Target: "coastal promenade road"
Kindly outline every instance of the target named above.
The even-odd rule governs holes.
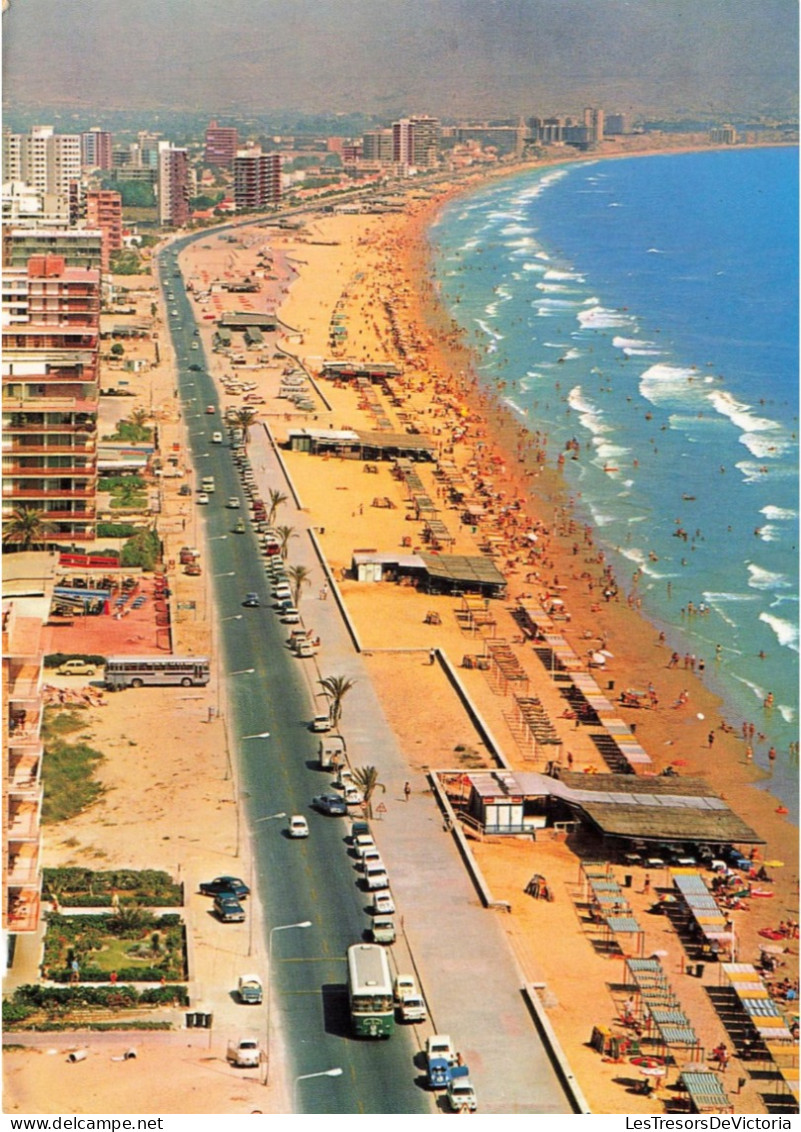
[[[286,650],[287,629],[273,611],[259,550],[252,532],[240,536],[232,531],[238,517],[248,513],[228,444],[210,444],[211,432],[222,428],[216,394],[206,371],[202,348],[194,351],[192,313],[169,263],[165,284],[175,296],[171,331],[178,365],[179,385],[197,477],[213,474],[216,488],[207,506],[193,504],[207,541],[206,580],[214,592],[218,641],[213,661],[227,685],[227,739],[238,755],[240,792],[250,832],[254,877],[265,914],[266,939],[248,950],[267,952],[271,960],[267,1034],[261,1036],[269,1051],[268,1073],[282,1073],[297,1110],[310,1113],[430,1113],[431,1099],[415,1080],[413,1031],[399,1028],[389,1042],[356,1041],[351,1034],[347,1000],[346,951],[369,928],[369,896],[362,890],[347,845],[348,820],[320,815],[310,805],[312,795],[327,790],[330,780],[316,769],[317,738],[307,728],[314,709],[301,665]],[[304,813],[311,828],[307,841],[289,840],[286,819],[274,815]],[[244,608],[242,602],[249,591],[258,592],[263,602],[259,608]],[[306,1077],[335,1068],[344,1070],[339,1077]],[[238,511],[224,505],[234,495],[243,503]],[[205,368],[191,372],[187,365],[196,360]],[[218,408],[214,415],[204,412],[209,404]]]
[[[403,788],[410,773],[360,657],[355,650],[335,600],[319,598],[324,574],[307,532],[314,519],[290,502],[282,506],[281,519],[302,535],[291,543],[291,560],[311,571],[312,583],[299,605],[304,621],[322,640],[316,661],[294,661],[296,667],[318,665],[318,676],[342,675],[356,682],[344,700],[342,728],[351,766],[375,765],[387,793],[375,795],[384,810],[373,823],[374,836],[386,863],[397,908],[396,922],[401,924],[427,999],[433,1030],[450,1034],[469,1067],[483,1113],[568,1113],[573,1110],[521,996],[522,979],[505,936],[503,913],[483,909],[452,838],[445,832],[440,812],[424,781],[415,781],[408,803]],[[249,446],[252,463],[262,484],[286,491],[287,481],[267,432],[256,427]]]
[[[522,979],[509,950],[499,914],[482,908],[433,800],[418,781],[407,804],[402,787],[409,776],[405,761],[334,601],[318,598],[324,577],[307,533],[310,517],[290,503],[283,506],[279,520],[299,532],[291,544],[291,562],[309,568],[312,582],[299,603],[303,621],[323,640],[318,658],[299,661],[286,648],[287,631],[270,608],[242,609],[245,592],[268,593],[255,537],[231,533],[238,512],[224,508],[226,498],[241,491],[228,446],[207,443],[220,415],[205,416],[205,404],[219,405],[209,376],[185,368],[203,352],[191,350],[192,314],[171,277],[181,331],[173,335],[197,475],[214,474],[217,488],[208,507],[195,507],[206,527],[209,555],[206,567],[215,592],[220,643],[215,660],[227,675],[229,741],[238,752],[260,894],[266,915],[267,949],[272,952],[274,1033],[285,1037],[285,1066],[294,1077],[342,1067],[343,1076],[300,1081],[296,1100],[299,1110],[309,1112],[431,1112],[432,1096],[423,1090],[422,1039],[432,1028],[450,1034],[470,1068],[483,1113],[569,1113],[571,1107],[522,998]],[[329,790],[330,776],[317,769],[316,740],[306,726],[314,713],[318,678],[330,674],[356,681],[345,702],[343,727],[351,765],[376,765],[387,792],[379,797],[387,809],[373,827],[389,872],[398,915],[431,1011],[429,1029],[399,1027],[389,1043],[357,1042],[349,1036],[344,953],[367,929],[369,900],[347,853],[345,820],[317,815],[309,806],[311,795]],[[255,427],[248,448],[263,498],[271,487],[286,490],[287,482],[265,430]],[[290,842],[281,820],[263,820],[278,812],[307,814],[312,832],[307,842]],[[274,930],[309,920],[313,927]]]

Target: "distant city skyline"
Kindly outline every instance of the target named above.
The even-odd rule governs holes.
[[[414,111],[445,117],[493,116],[580,111],[585,104],[636,114],[794,113],[798,95],[798,8],[796,0],[526,0],[228,0],[214,5],[202,0],[13,0],[3,17],[4,102],[7,108],[38,105],[90,112],[91,108],[204,111],[219,116],[292,110],[310,113],[348,113],[356,110],[388,117]]]

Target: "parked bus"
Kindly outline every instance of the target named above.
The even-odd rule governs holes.
[[[201,686],[206,685],[210,678],[210,668],[209,659],[205,657],[195,657],[163,656],[111,656],[107,658],[104,675],[104,683],[109,689],[118,690],[129,687],[136,688],[149,685],[164,685]]]
[[[377,1037],[390,1037],[394,1027],[394,1011],[393,986],[385,949],[380,945],[363,943],[351,946],[348,950],[348,976],[350,1017],[356,1036]]]

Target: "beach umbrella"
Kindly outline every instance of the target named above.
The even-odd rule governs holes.
[[[614,658],[614,654],[609,651],[605,649],[601,649],[603,650],[599,650],[599,653],[607,658]]]
[[[593,652],[591,656],[592,661],[599,666],[604,666],[606,658],[604,654],[600,652]]]
[[[779,868],[784,867],[785,862],[778,860],[769,860],[764,862],[764,865],[768,867]]]
[[[673,766],[684,766],[688,765],[688,760],[682,758],[678,758],[680,759],[673,760],[671,764]]]
[[[770,954],[777,955],[785,954],[785,949],[774,945],[764,944],[760,944],[760,951]]]

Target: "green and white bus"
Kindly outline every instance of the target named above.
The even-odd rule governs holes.
[[[205,657],[160,656],[109,656],[106,661],[104,679],[105,686],[112,690],[159,685],[202,686],[208,684],[210,677],[209,659]]]
[[[373,1037],[390,1037],[394,1028],[394,1006],[392,981],[385,949],[379,945],[363,943],[351,946],[347,953],[348,966],[349,1006],[352,1025],[356,1036]]]

